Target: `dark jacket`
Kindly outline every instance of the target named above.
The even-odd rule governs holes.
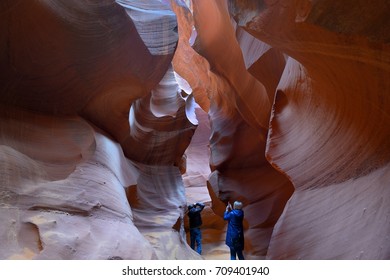
[[[225,240],[226,245],[237,250],[243,250],[244,248],[244,239],[243,222],[244,214],[243,210],[234,209],[231,211],[225,211],[224,215],[224,219],[228,221],[228,227],[226,235],[226,242]]]
[[[189,216],[189,220],[190,228],[197,228],[201,226],[202,224],[202,219],[200,213],[203,209],[206,206],[202,203],[196,203],[195,206],[191,205],[188,208],[189,211],[187,215]]]

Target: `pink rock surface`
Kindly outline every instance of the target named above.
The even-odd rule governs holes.
[[[137,181],[138,171],[124,155],[119,144],[100,132],[95,130],[84,120],[78,117],[60,118],[12,110],[12,114],[16,114],[16,119],[9,115],[6,119],[2,118],[1,151],[1,213],[0,218],[2,225],[0,232],[2,243],[0,253],[1,259],[106,259],[114,257],[129,258],[155,258],[155,252],[133,224],[133,216],[126,197],[124,186],[131,185]]]
[[[298,0],[225,0],[77,1],[73,0],[19,1],[2,0],[0,8],[0,204],[0,259],[228,259],[228,248],[224,244],[226,222],[222,219],[225,203],[240,200],[244,202],[246,247],[244,253],[247,259],[389,259],[390,175],[390,88],[389,5],[386,0],[365,1]],[[187,204],[203,201],[207,205],[203,212],[203,256],[199,256],[188,245]]]
[[[176,18],[169,5],[159,1],[149,2],[154,17],[147,16],[148,7],[137,7],[138,14],[133,15],[131,9],[142,3],[135,1],[103,1],[96,3],[85,1],[46,1],[42,2],[22,1],[3,1],[1,5],[1,31],[2,61],[1,66],[0,172],[1,176],[0,199],[1,240],[0,259],[109,259],[200,258],[186,245],[184,227],[177,222],[183,219],[185,201],[184,189],[179,170],[182,155],[193,134],[194,126],[186,117],[192,110],[177,90],[170,65],[178,37],[175,31]],[[153,30],[159,28],[154,37],[144,30]],[[147,221],[151,232],[143,227],[143,221]],[[137,192],[131,192],[132,186],[137,186]],[[133,22],[132,17],[143,20]]]
[[[271,167],[265,158],[266,139],[269,116],[270,102],[273,98],[273,94],[284,67],[284,59],[267,45],[257,40],[244,31],[232,25],[228,12],[227,6],[220,2],[196,1],[194,5],[194,17],[198,35],[198,51],[208,59],[214,75],[221,81],[210,103],[209,115],[211,127],[210,148],[211,152],[210,163],[212,172],[209,181],[212,190],[223,202],[238,200],[243,201],[246,221],[246,246],[245,250],[247,257],[254,258],[265,257],[273,228],[283,210],[284,205],[292,192],[292,185],[284,176]],[[261,77],[261,71],[252,75],[248,69],[252,66],[260,68],[273,69]],[[215,210],[219,215],[223,215],[224,207]],[[213,18],[213,23],[209,25],[205,24],[207,18]],[[242,48],[248,50],[245,57],[242,53]],[[261,83],[261,79],[265,80],[266,87]],[[227,50],[226,45],[233,46]],[[267,59],[268,56],[277,59]],[[279,64],[274,63],[279,60]]]
[[[377,1],[366,6],[367,10],[345,2],[330,6],[330,1],[274,1],[260,8],[250,17],[239,17],[239,11],[245,8],[244,1],[235,1],[234,10],[240,24],[253,35],[290,56],[278,86],[272,113],[267,141],[266,158],[275,168],[286,175],[294,185],[295,190],[273,232],[267,258],[276,259],[389,259],[388,236],[389,207],[388,196],[390,145],[389,139],[390,120],[387,112],[389,108],[389,66],[388,25],[384,11],[389,12],[387,1]],[[365,21],[361,17],[362,12],[367,16]]]

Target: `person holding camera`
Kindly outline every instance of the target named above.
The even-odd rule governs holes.
[[[190,245],[193,250],[195,250],[195,244],[196,246],[196,250],[200,255],[202,252],[202,236],[201,232],[200,227],[202,224],[201,212],[205,206],[203,203],[201,203],[197,202],[188,206],[188,212],[187,214],[189,218],[190,232]]]
[[[243,252],[244,248],[244,238],[243,223],[244,213],[242,209],[243,204],[239,201],[234,201],[233,210],[230,201],[227,206],[224,215],[224,220],[228,220],[228,227],[226,235],[226,239],[225,243],[230,249],[230,259],[235,261],[237,256],[239,260],[244,260]]]

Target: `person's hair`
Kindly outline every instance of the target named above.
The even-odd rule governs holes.
[[[235,209],[239,209],[237,210],[242,209],[243,205],[242,202],[238,201],[235,201],[233,207]]]

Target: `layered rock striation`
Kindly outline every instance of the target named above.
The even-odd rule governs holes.
[[[194,112],[191,102],[182,97],[175,81],[171,65],[178,38],[176,17],[167,2],[148,1],[149,5],[135,1],[3,1],[1,5],[0,43],[1,49],[1,121],[1,178],[0,217],[2,223],[0,257],[4,259],[109,259],[198,258],[186,244],[183,220],[185,202],[184,187],[180,174],[182,154],[190,141],[196,125],[189,120]],[[157,231],[159,237],[151,237]]]
[[[390,255],[389,241],[390,193],[390,88],[389,5],[386,0],[365,1],[301,0],[229,0],[77,1],[73,0],[19,1],[3,0],[0,5],[0,188],[0,259],[202,259],[187,244],[186,204],[201,201],[207,204],[203,212],[204,258],[228,258],[228,249],[224,244],[226,225],[222,218],[226,202],[242,200],[245,213],[245,256],[251,259],[388,259]]]
[[[254,1],[230,1],[230,11],[239,24],[252,35],[288,55],[286,66],[276,90],[267,139],[266,158],[275,168],[287,176],[294,186],[295,191],[274,229],[267,255],[271,259],[389,259],[389,249],[386,245],[388,237],[389,205],[386,199],[389,195],[389,162],[390,156],[389,127],[389,68],[388,21],[385,15],[390,8],[386,1],[375,1],[369,4],[328,1],[267,1],[255,6]],[[252,10],[250,15],[244,11]]]

